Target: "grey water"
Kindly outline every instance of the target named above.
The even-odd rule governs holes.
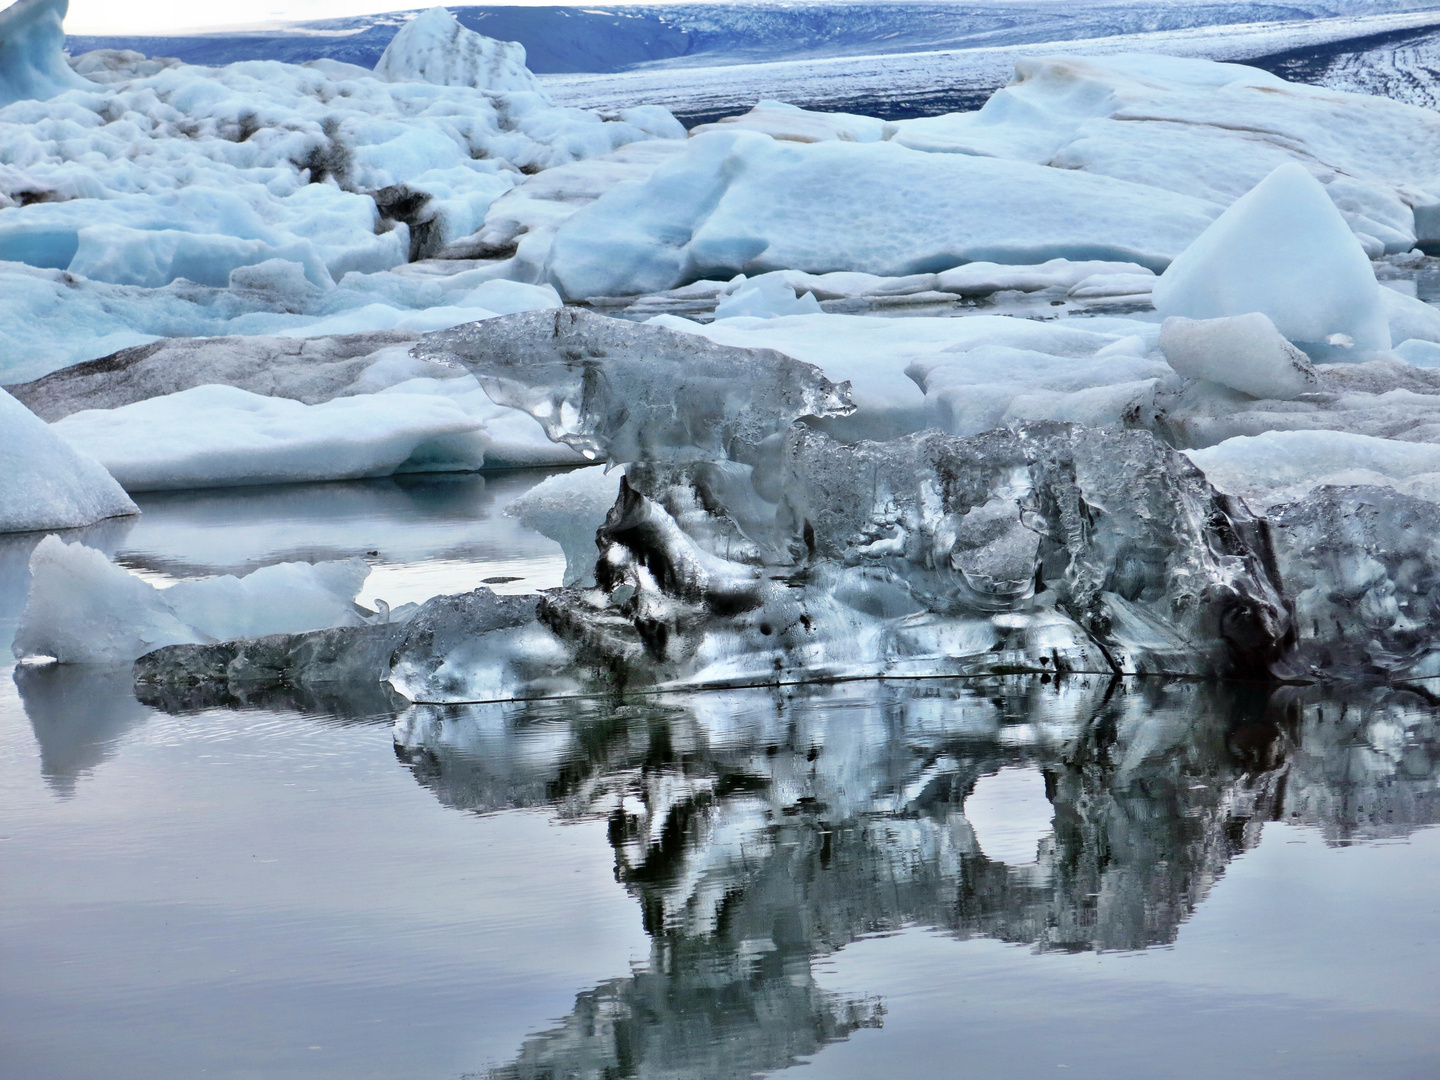
[[[8,1078],[694,1078],[988,1078],[1434,1077],[1440,1070],[1440,714],[1420,689],[1335,691],[1090,678],[888,682],[445,708],[259,699],[229,710],[136,696],[127,672],[49,666],[0,671],[0,1074]],[[367,557],[375,570],[361,598],[402,602],[480,584],[526,592],[560,583],[560,550],[502,513],[540,472],[147,496],[142,515],[79,536],[158,584],[298,558]],[[8,642],[25,598],[25,561],[38,536],[0,542],[0,633]]]

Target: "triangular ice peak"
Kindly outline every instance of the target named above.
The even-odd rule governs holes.
[[[1233,204],[1172,263],[1154,287],[1154,303],[1160,315],[1208,319],[1258,312],[1266,314],[1285,337],[1296,343],[1350,343],[1360,350],[1386,350],[1391,343],[1379,287],[1365,252],[1322,185],[1298,162],[1283,164]]]

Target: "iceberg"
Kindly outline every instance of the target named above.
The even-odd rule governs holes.
[[[836,386],[812,366],[775,351],[731,348],[657,326],[632,324],[573,308],[552,312],[530,312],[478,322],[424,336],[411,352],[417,359],[462,364],[474,373],[493,402],[522,410],[538,420],[552,440],[573,447],[588,459],[620,463],[639,460],[755,459],[795,418],[844,415],[852,410],[844,385]]]
[[[819,313],[822,309],[813,293],[807,291],[800,296],[779,274],[765,274],[752,281],[743,281],[716,305],[715,318],[753,317],[770,318],[780,316]]]
[[[31,590],[12,648],[18,658],[50,657],[63,663],[98,664],[128,663],[145,653],[169,644],[205,642],[358,623],[363,620],[353,602],[370,570],[361,559],[318,564],[286,563],[261,568],[239,579],[231,576],[181,582],[162,590],[109,561],[103,553],[78,543],[67,544],[55,535],[46,537],[31,554]]]
[[[1211,381],[1257,398],[1288,400],[1322,389],[1320,377],[1306,355],[1282,337],[1268,317],[1261,312],[1199,321],[1173,316],[1164,320],[1158,344],[1168,364],[1179,374],[1187,378]]]
[[[1135,55],[1027,57],[1015,63],[1015,77],[977,112],[899,121],[894,142],[928,151],[995,156],[1114,177],[1228,206],[1283,164],[1297,164],[1314,176],[1370,256],[1411,250],[1421,231],[1414,208],[1435,206],[1440,121],[1432,111],[1381,98],[1288,82],[1258,68],[1182,57]]]
[[[938,272],[972,261],[1032,264],[1053,258],[1119,260],[1161,270],[1209,225],[1222,209],[1213,203],[1122,180],[997,158],[918,152],[890,142],[781,142],[756,132],[715,130],[691,138],[683,154],[657,168],[643,183],[615,187],[559,224],[550,247],[545,273],[564,296],[573,299],[649,293],[673,288],[718,272],[755,274],[774,270],[855,271],[890,276]]]
[[[543,93],[541,86],[526,66],[525,47],[519,43],[500,41],[467,29],[444,7],[435,7],[421,13],[405,24],[388,45],[375,67],[376,76],[393,82],[420,81],[442,85],[472,87],[482,90]]]
[[[1002,671],[1261,675],[1282,653],[1289,618],[1268,566],[1264,532],[1242,504],[1215,492],[1197,471],[1145,432],[1107,433],[1054,424],[997,430],[970,440],[932,434],[848,446],[799,426],[788,432],[778,481],[725,464],[630,466],[615,505],[598,533],[597,589],[549,593],[539,606],[541,619],[581,654],[643,682],[713,685],[886,674]]]
[[[104,358],[69,366],[34,381],[8,386],[9,392],[47,422],[85,410],[108,410],[210,384],[222,384],[265,396],[288,398],[311,405],[349,394],[375,391],[406,379],[424,376],[435,378],[458,377],[462,372],[409,359],[408,350],[419,334],[381,330],[365,334],[288,338],[261,336],[165,339],[123,350]]]
[[[94,89],[94,85],[71,69],[63,53],[64,39],[63,20],[68,9],[68,0],[16,0],[0,12],[0,107],[25,99],[48,99],[71,89]]]
[[[1389,327],[1379,285],[1366,254],[1321,185],[1300,164],[1290,163],[1280,166],[1243,197],[1237,200],[1163,272],[1153,291],[1155,308],[1161,315],[1203,320],[1260,312],[1291,342],[1316,346],[1333,345],[1383,351],[1391,347]]]
[[[0,388],[0,496],[0,533],[76,528],[110,517],[135,514],[140,511],[99,461],[69,443],[13,397]]]

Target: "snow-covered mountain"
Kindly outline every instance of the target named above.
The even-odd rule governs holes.
[[[1301,0],[1297,2],[1183,3],[1176,0],[1108,0],[1079,4],[1054,0],[991,0],[977,4],[808,2],[791,4],[729,3],[583,9],[576,7],[451,7],[462,25],[498,39],[524,43],[530,68],[539,74],[620,72],[642,66],[699,66],[1027,44],[1266,22],[1289,22],[1421,11],[1434,6],[1409,0]],[[131,48],[149,55],[171,55],[191,63],[215,65],[247,59],[279,59],[297,63],[324,57],[372,67],[400,26],[420,13],[418,9],[378,15],[300,23],[269,30],[158,37],[72,37],[73,54],[97,48]]]

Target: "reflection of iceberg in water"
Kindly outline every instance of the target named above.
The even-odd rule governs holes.
[[[66,797],[74,795],[79,778],[109,759],[121,737],[150,716],[152,712],[134,698],[130,669],[55,664],[41,667],[21,666],[14,671],[14,679],[39,747],[42,776],[54,792]]]
[[[1440,727],[1428,701],[1410,690],[1358,691],[1343,699],[1314,689],[1269,691],[1197,683],[1071,679],[1060,685],[1012,677],[971,683],[857,684],[789,694],[768,690],[662,698],[620,707],[573,702],[408,712],[397,725],[397,752],[444,803],[476,812],[548,804],[563,818],[605,817],[620,879],[637,899],[653,944],[648,966],[579,995],[574,1013],[553,1030],[533,1036],[499,1077],[743,1076],[784,1067],[884,1015],[879,1002],[837,999],[814,986],[812,964],[859,937],[914,925],[1068,951],[1132,949],[1170,942],[1234,857],[1256,844],[1268,819],[1315,825],[1334,841],[1397,835],[1440,819],[1435,767]],[[1055,819],[1032,864],[1009,865],[987,858],[962,810],[978,781],[1003,769],[1039,771]]]

